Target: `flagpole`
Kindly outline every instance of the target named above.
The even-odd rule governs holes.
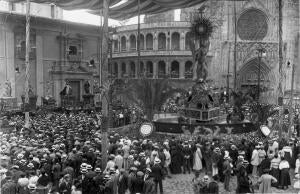
[[[109,50],[108,46],[109,40],[108,23],[109,11],[109,6],[110,0],[103,0],[103,14],[104,20],[102,30],[103,37],[102,44],[102,67],[100,73],[103,81],[104,80],[108,80],[108,54]],[[109,126],[111,118],[110,119],[109,108],[109,101],[111,100],[107,99],[111,96],[108,96],[108,98],[102,98],[102,109],[103,113],[102,126],[102,137],[101,141],[102,161],[102,166],[103,170],[105,169],[107,161],[108,156],[107,155],[108,137],[108,133],[107,133]]]
[[[278,31],[279,45],[279,76],[278,95],[278,103],[280,107],[279,116],[279,138],[281,141],[282,137],[282,133],[283,119],[283,98],[284,94],[282,85],[284,77],[283,66],[283,36],[282,38],[283,33],[282,29],[283,11],[283,0],[278,0],[278,8],[279,16],[278,23],[279,27]]]
[[[237,50],[237,20],[236,1],[234,1],[234,91],[236,91],[237,83],[236,84],[237,80],[237,52],[236,54]]]
[[[137,70],[136,68],[137,74],[137,78],[139,78],[140,70],[140,0],[138,0],[138,30],[137,45],[137,52],[138,56],[137,63]]]
[[[25,60],[25,64],[26,68],[25,73],[25,102],[24,106],[25,112],[25,126],[28,127],[30,118],[29,117],[29,109],[28,111],[29,105],[29,93],[28,95],[29,90],[30,68],[29,53],[30,55],[30,0],[27,0],[26,3],[26,43]]]

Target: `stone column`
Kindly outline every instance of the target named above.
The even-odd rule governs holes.
[[[4,36],[6,40],[4,40],[6,44],[5,43],[4,49],[6,49],[5,54],[6,52],[6,56],[4,56],[4,66],[6,71],[5,74],[7,74],[7,80],[11,83],[12,93],[12,97],[17,97],[16,94],[16,87],[15,82],[16,84],[15,75],[15,55],[14,51],[15,45],[14,36],[14,32],[10,31],[6,31],[4,32],[5,36]],[[20,100],[20,97],[19,98]]]
[[[185,50],[185,35],[183,31],[181,34],[180,32],[180,50]]]
[[[153,50],[158,50],[158,35],[156,31],[153,36],[153,42],[154,46],[153,44]]]
[[[158,65],[157,61],[153,61],[153,78],[156,79],[158,78]]]
[[[43,41],[42,36],[40,32],[37,32],[36,39],[36,84],[37,89],[36,93],[38,97],[37,101],[37,105],[41,105],[41,97],[44,96],[44,85],[47,80],[44,80],[43,71]]]
[[[179,62],[179,79],[184,79],[185,77],[185,66],[184,62],[180,61]]]
[[[170,61],[166,61],[166,67],[165,65],[166,69],[166,75],[170,75],[170,67],[171,63],[170,65],[171,62]]]
[[[131,71],[130,66],[130,62],[126,62],[126,72],[127,76],[129,76]]]
[[[139,71],[139,65],[137,61],[135,64],[135,78],[138,78],[138,73],[139,75],[138,69]]]

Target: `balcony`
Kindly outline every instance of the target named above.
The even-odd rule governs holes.
[[[140,52],[141,56],[154,56],[152,55],[159,56],[191,56],[192,54],[190,50],[141,50]],[[120,51],[122,52],[117,53],[113,53],[113,57],[114,59],[119,58],[135,57],[139,56],[138,55],[136,50],[132,51],[132,50],[129,51],[125,50]]]

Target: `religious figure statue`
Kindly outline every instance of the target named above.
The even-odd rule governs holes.
[[[90,94],[90,84],[88,80],[84,83],[84,89],[86,94]]]
[[[210,44],[209,40],[200,40],[199,43],[199,47],[195,52],[195,62],[193,66],[193,80],[197,81],[201,79],[202,80],[206,80],[206,79],[208,75],[208,68],[206,60],[206,56],[209,50],[209,44]]]
[[[12,97],[12,91],[11,82],[7,80],[4,85],[2,95],[4,97]]]
[[[66,82],[66,84],[64,88],[60,93],[61,96],[68,96],[72,95],[72,89],[68,82]]]

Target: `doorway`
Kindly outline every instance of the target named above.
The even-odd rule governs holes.
[[[71,85],[72,91],[72,95],[74,98],[75,103],[81,102],[80,101],[80,81],[78,80],[79,81],[74,80],[70,80],[69,83],[70,87]]]

